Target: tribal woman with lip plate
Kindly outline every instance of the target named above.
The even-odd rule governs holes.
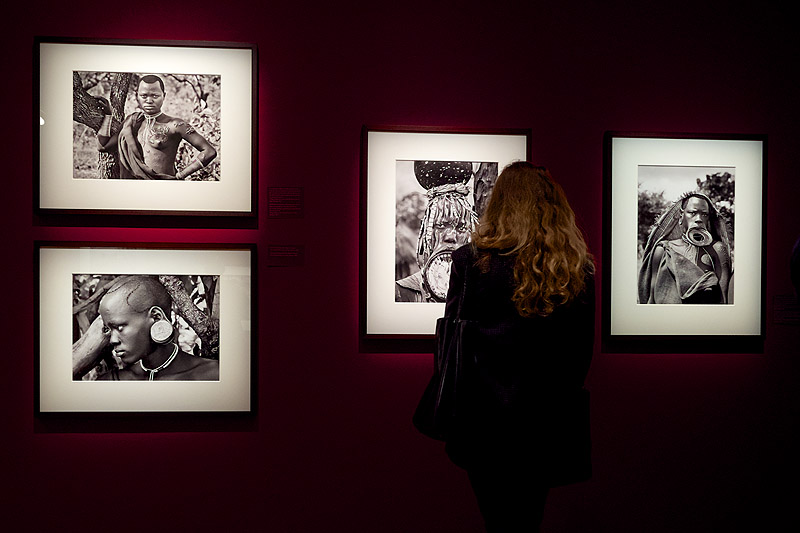
[[[418,271],[395,281],[395,302],[444,302],[449,280],[450,256],[455,249],[467,243],[478,217],[481,213],[497,175],[497,163],[487,162],[478,163],[449,161],[414,161],[414,174],[417,181],[426,191],[428,202],[420,223],[416,254]],[[467,184],[472,178],[474,182],[472,190]],[[468,201],[471,194],[473,199],[473,205]]]
[[[591,472],[588,392],[582,387],[592,358],[594,335],[594,263],[565,195],[546,169],[527,162],[515,162],[506,167],[497,179],[486,210],[472,236],[472,243],[453,251],[450,281],[444,316],[455,317],[464,290],[461,318],[473,321],[464,338],[463,380],[458,389],[458,408],[453,429],[446,442],[446,451],[453,463],[466,469],[488,532],[538,530],[549,488],[589,479]]]
[[[162,79],[154,75],[146,75],[141,78],[136,91],[136,99],[141,110],[133,113],[125,119],[119,132],[111,137],[112,110],[108,100],[102,97],[98,99],[104,109],[105,117],[97,135],[100,151],[109,151],[118,150],[122,179],[183,180],[200,169],[207,166],[215,159],[217,152],[202,135],[184,120],[166,115],[161,111],[166,95],[165,87]],[[178,147],[183,139],[199,151],[192,162],[180,171],[176,170],[175,163]]]
[[[730,245],[725,221],[708,196],[698,192],[690,192],[683,195],[661,216],[651,230],[645,248],[638,281],[638,303],[647,304],[723,304],[732,303]]]
[[[205,380],[215,381],[219,379],[219,361],[196,357],[179,349],[175,339],[176,334],[168,315],[172,302],[169,294],[157,278],[146,276],[125,276],[116,279],[100,301],[99,310],[105,330],[115,355],[120,358],[124,366],[122,370],[114,369],[98,378],[104,380]]]

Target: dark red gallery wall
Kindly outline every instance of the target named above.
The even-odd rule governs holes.
[[[768,531],[770,522],[786,518],[797,497],[797,458],[799,328],[772,322],[772,299],[792,293],[787,274],[788,252],[800,232],[797,169],[797,37],[786,13],[672,2],[656,7],[625,3],[481,2],[358,2],[345,5],[199,0],[194,2],[109,4],[48,2],[27,8],[7,23],[2,37],[6,77],[2,84],[5,197],[4,328],[6,363],[0,402],[3,423],[2,508],[22,532],[64,528],[140,530],[319,532],[480,532],[480,520],[465,475],[445,460],[441,446],[414,433],[409,418],[430,370],[429,354],[361,354],[358,342],[359,135],[362,124],[532,128],[534,160],[548,166],[565,187],[598,259],[602,259],[602,138],[604,130],[768,133],[767,338],[763,354],[672,355],[606,354],[597,351],[589,379],[593,400],[595,477],[591,482],[551,492],[544,530],[565,532]],[[255,42],[259,51],[259,177],[261,214],[256,224],[195,227],[191,220],[163,230],[158,221],[45,220],[32,216],[32,48],[34,36],[177,39]],[[259,246],[258,307],[258,416],[243,423],[186,420],[163,424],[56,427],[33,418],[33,240],[252,242]],[[299,186],[305,189],[305,219],[272,220],[265,217],[266,190],[271,186]],[[304,244],[305,265],[291,268],[264,268],[266,244]]]

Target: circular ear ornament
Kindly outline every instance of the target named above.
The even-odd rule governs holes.
[[[166,344],[172,339],[173,333],[173,327],[171,323],[164,319],[159,319],[150,327],[150,335],[153,342],[160,344]]]

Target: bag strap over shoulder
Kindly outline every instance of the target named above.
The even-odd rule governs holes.
[[[464,280],[462,286],[462,290],[457,311],[457,319],[460,320],[462,319],[462,309],[464,302],[466,294],[467,282],[470,268],[467,266],[464,273]]]

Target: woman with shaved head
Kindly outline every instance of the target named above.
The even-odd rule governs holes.
[[[98,379],[109,380],[219,380],[219,361],[197,357],[180,350],[175,340],[176,334],[175,329],[170,321],[171,297],[157,278],[148,276],[124,276],[116,279],[100,301],[99,310],[104,328],[115,356],[123,362],[121,371],[115,368]]]

